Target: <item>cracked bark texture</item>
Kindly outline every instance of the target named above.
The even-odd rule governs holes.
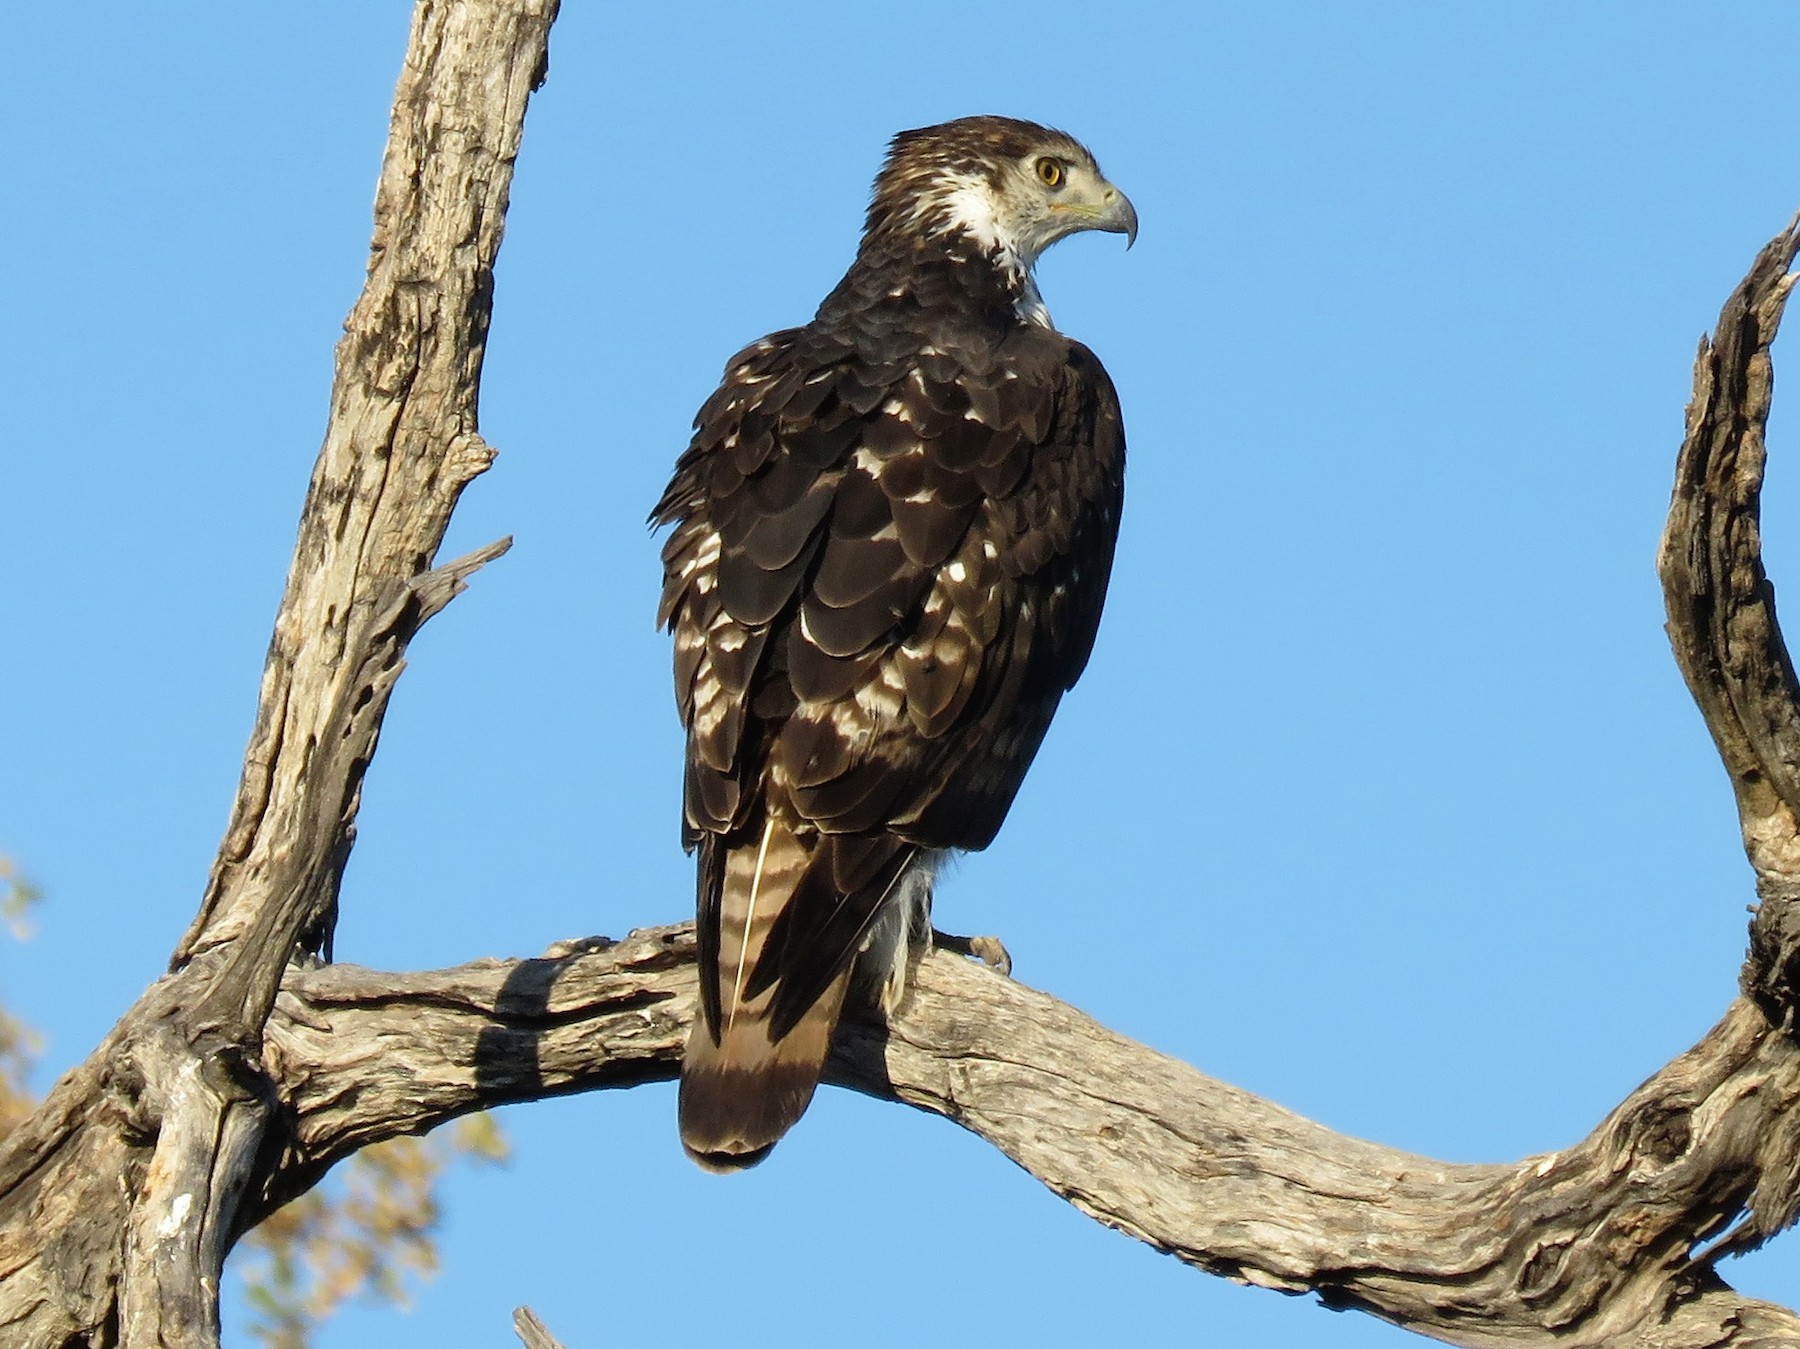
[[[343,867],[352,844],[361,786],[409,640],[504,543],[437,568],[431,565],[460,491],[493,457],[476,430],[476,406],[497,251],[527,98],[543,75],[555,0],[425,0],[416,9],[376,198],[374,240],[366,283],[339,344],[330,411],[264,673],[258,711],[230,824],[197,915],[160,980],[0,1149],[0,1341],[10,1346],[208,1346],[217,1344],[219,1262],[257,1209],[254,1203],[280,1150],[281,1089],[264,1067],[263,1028],[292,955],[326,948]]]
[[[543,76],[555,0],[422,0],[416,11],[379,187],[369,276],[340,346],[327,433],[306,503],[232,819],[194,921],[160,979],[0,1150],[0,1343],[35,1348],[216,1345],[219,1264],[237,1236],[361,1147],[493,1105],[674,1077],[694,999],[693,933],[684,926],[569,944],[540,957],[402,974],[293,961],[326,950],[365,773],[410,639],[505,542],[440,567],[432,563],[460,490],[491,461],[475,419],[500,229],[529,94]],[[1800,240],[1793,226],[1764,250],[1701,349],[1661,566],[1673,647],[1731,775],[1760,898],[1740,995],[1704,1039],[1638,1088],[1574,1148],[1500,1165],[1445,1164],[1340,1135],[1116,1035],[1059,1001],[957,957],[928,956],[896,1021],[849,1018],[836,1044],[828,1080],[942,1115],[980,1135],[1085,1213],[1208,1272],[1365,1311],[1455,1345],[1800,1346],[1795,1313],[1738,1296],[1713,1272],[1717,1256],[1761,1242],[1792,1223],[1800,1197],[1800,1052],[1792,1033],[1800,948],[1800,700],[1760,559],[1757,507],[1771,389],[1770,351]],[[522,1338],[548,1334],[522,1311]]]

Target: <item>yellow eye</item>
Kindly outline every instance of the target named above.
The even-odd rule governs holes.
[[[1046,156],[1038,159],[1035,166],[1037,175],[1046,186],[1053,188],[1060,186],[1064,177],[1064,170],[1062,164],[1054,158]]]

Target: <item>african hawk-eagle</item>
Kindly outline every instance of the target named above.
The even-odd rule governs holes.
[[[669,526],[660,620],[674,631],[676,696],[687,732],[684,843],[697,854],[701,1006],[683,1060],[679,1114],[683,1145],[705,1167],[732,1170],[758,1162],[807,1108],[855,967],[896,1001],[912,945],[927,934],[932,871],[946,850],[984,848],[996,835],[1062,695],[1081,675],[1096,634],[1121,512],[1124,441],[1115,389],[1094,354],[1053,327],[1032,275],[1041,251],[1078,230],[1136,233],[1136,211],[1075,139],[1029,122],[983,115],[898,134],[877,180],[857,258],[809,324],[766,336],[732,358],[652,518]]]

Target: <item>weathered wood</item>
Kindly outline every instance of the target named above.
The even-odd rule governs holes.
[[[521,1306],[514,1311],[513,1324],[516,1332],[527,1349],[563,1349],[561,1343],[553,1336],[530,1308]]]
[[[1697,1242],[1719,1233],[1800,1155],[1800,1046],[1742,999],[1706,1038],[1639,1088],[1576,1147],[1506,1165],[1450,1165],[1343,1136],[1110,1032],[1071,1007],[966,960],[938,953],[922,962],[901,1017],[890,1027],[867,1015],[846,1021],[827,1079],[943,1115],[978,1133],[1090,1216],[1204,1269],[1263,1287],[1320,1293],[1332,1306],[1359,1308],[1457,1345],[1695,1345],[1800,1342],[1800,1318],[1728,1292],[1690,1252]],[[426,1129],[475,1109],[573,1091],[634,1085],[675,1075],[694,996],[691,928],[650,929],[563,955],[396,976],[344,966],[290,973],[269,1030],[270,1055],[297,1119],[292,1174],[309,1175],[378,1138]]]
[[[199,913],[174,954],[173,967],[254,932],[259,938],[219,973],[220,984],[243,988],[242,963],[267,966],[265,944],[323,943],[351,842],[363,771],[371,757],[405,643],[433,610],[420,602],[417,580],[427,572],[463,487],[491,464],[493,453],[477,434],[476,411],[498,249],[527,102],[543,73],[555,0],[449,0],[417,6],[378,189],[368,279],[339,344],[327,431],[314,472],[265,670],[255,726],[230,822]],[[247,986],[263,996],[240,1014],[259,1023],[275,985],[252,979]]]
[[[543,73],[555,0],[423,0],[416,9],[378,191],[369,277],[340,342],[329,416],[263,678],[259,709],[231,822],[198,914],[161,979],[0,1150],[0,1341],[9,1346],[216,1346],[219,1266],[244,1217],[238,1201],[265,1172],[274,1094],[261,1062],[261,1031],[291,956],[326,946],[367,768],[409,640],[505,542],[435,569],[431,565],[460,490],[492,460],[476,426],[478,385],[491,304],[492,273],[527,101]]]
[[[1776,1019],[1792,1019],[1800,984],[1800,735],[1800,688],[1776,617],[1774,593],[1761,561],[1760,496],[1766,460],[1765,430],[1773,396],[1772,346],[1796,278],[1789,270],[1800,251],[1800,217],[1763,249],[1745,279],[1725,303],[1713,338],[1700,344],[1670,514],[1659,561],[1672,648],[1719,750],[1736,795],[1746,852],[1756,874],[1759,899],[1743,985]]]
[[[555,0],[420,0],[396,100],[367,285],[341,343],[329,425],[305,508],[232,821],[198,913],[163,977],[0,1149],[0,1343],[25,1349],[216,1345],[219,1261],[237,1234],[360,1147],[494,1104],[673,1077],[694,1001],[692,931],[674,927],[574,945],[540,958],[405,975],[290,965],[292,953],[325,949],[365,773],[409,639],[503,543],[435,569],[431,565],[460,490],[492,459],[474,423],[495,256],[527,99],[542,74]],[[952,956],[929,956],[894,1024],[850,1017],[836,1047],[829,1080],[943,1115],[982,1135],[1084,1212],[1204,1270],[1366,1311],[1456,1345],[1647,1346],[1651,1349],[1800,1345],[1800,1317],[1735,1294],[1713,1272],[1716,1257],[1782,1230],[1800,1205],[1800,1047],[1792,1032],[1800,946],[1800,697],[1761,564],[1757,513],[1771,385],[1769,355],[1800,241],[1793,227],[1760,256],[1701,352],[1662,563],[1673,645],[1731,776],[1761,899],[1741,997],[1700,1043],[1652,1077],[1572,1149],[1502,1165],[1444,1164],[1339,1135],[1122,1038],[1054,999]]]
[[[229,1050],[196,1056],[185,1039],[171,1034],[144,1063],[152,1065],[147,1084],[169,1094],[153,1106],[160,1123],[142,1188],[127,1220],[119,1312],[120,1343],[127,1348],[218,1343],[217,1280],[231,1242],[238,1201],[254,1180],[256,1157],[272,1105],[260,1072],[247,1072]]]

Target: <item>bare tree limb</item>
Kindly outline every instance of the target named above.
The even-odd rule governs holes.
[[[1746,850],[1756,874],[1759,899],[1743,987],[1778,1020],[1791,1020],[1800,986],[1800,734],[1800,687],[1776,618],[1773,590],[1761,561],[1760,496],[1766,459],[1765,430],[1774,388],[1770,349],[1796,278],[1789,270],[1800,251],[1800,217],[1763,249],[1745,279],[1725,303],[1713,339],[1701,342],[1668,525],[1660,558],[1672,649],[1714,738],[1736,794]],[[1782,1226],[1793,1219],[1792,1199],[1784,1212],[1759,1213],[1759,1225]]]
[[[331,408],[269,654],[256,723],[231,821],[197,917],[174,953],[170,975],[151,988],[99,1047],[0,1148],[0,1341],[17,1346],[216,1346],[220,1262],[247,1216],[239,1201],[280,1147],[265,1136],[275,1098],[261,1063],[261,1032],[292,954],[326,947],[364,780],[409,640],[505,542],[433,570],[432,562],[461,489],[492,460],[476,426],[477,393],[491,305],[494,264],[528,97],[543,77],[556,0],[421,0],[416,9],[377,196],[369,277],[340,342]]]
[[[1697,1240],[1720,1231],[1750,1200],[1760,1180],[1800,1154],[1800,1048],[1743,999],[1701,1043],[1645,1083],[1577,1147],[1507,1165],[1449,1165],[1345,1137],[1112,1033],[1067,1005],[970,962],[939,953],[922,962],[903,1014],[891,1027],[868,1015],[845,1024],[829,1080],[943,1115],[978,1133],[1090,1216],[1216,1274],[1365,1310],[1458,1345],[1751,1345],[1746,1317],[1800,1341],[1800,1318],[1730,1293],[1692,1253]],[[382,1136],[426,1129],[474,1109],[579,1090],[627,1086],[675,1075],[694,995],[691,928],[649,930],[564,955],[400,976],[341,966],[291,974],[270,1027],[270,1052],[296,1116],[294,1174],[310,1173]]]
[[[528,96],[542,79],[555,0],[442,0],[417,7],[377,194],[369,276],[340,343],[328,426],[300,522],[299,536],[264,675],[257,718],[233,814],[199,913],[174,954],[174,968],[252,933],[255,937],[213,980],[242,1020],[259,1025],[276,990],[268,976],[303,936],[322,941],[350,845],[361,786],[406,642],[455,589],[428,605],[420,588],[463,487],[490,464],[494,454],[477,434],[476,411],[496,260]]]
[[[289,955],[326,946],[365,771],[409,640],[505,542],[432,568],[458,493],[492,459],[474,424],[495,257],[527,99],[542,75],[555,0],[420,0],[396,102],[367,284],[340,345],[330,421],[305,509],[233,817],[199,912],[161,979],[0,1150],[0,1339],[31,1349],[216,1345],[218,1265],[237,1234],[358,1148],[493,1104],[672,1077],[693,1008],[693,934],[684,926],[429,974],[291,968]],[[1761,564],[1757,512],[1771,384],[1769,358],[1800,240],[1793,227],[1760,256],[1701,353],[1662,564],[1674,648],[1732,778],[1761,900],[1741,997],[1700,1043],[1652,1077],[1573,1148],[1505,1165],[1450,1165],[1344,1137],[1124,1039],[1056,1000],[948,955],[927,958],[896,1021],[849,1018],[835,1048],[830,1080],[946,1116],[984,1137],[1084,1212],[1207,1271],[1364,1310],[1453,1344],[1685,1348],[1800,1344],[1800,1317],[1731,1292],[1712,1268],[1719,1253],[1756,1243],[1792,1222],[1800,1199],[1800,1046],[1792,1032],[1800,954],[1800,700]]]
[[[529,1307],[521,1307],[514,1310],[513,1323],[516,1332],[527,1349],[563,1349],[562,1345],[547,1329],[542,1322]]]
[[[169,1099],[159,1104],[162,1121],[139,1198],[128,1219],[120,1303],[121,1343],[128,1347],[208,1343],[218,1341],[217,1276],[230,1247],[238,1200],[254,1179],[257,1150],[269,1115],[257,1075],[231,1072],[232,1056],[195,1057],[177,1036],[160,1048],[170,1061],[151,1080],[169,1084]]]

